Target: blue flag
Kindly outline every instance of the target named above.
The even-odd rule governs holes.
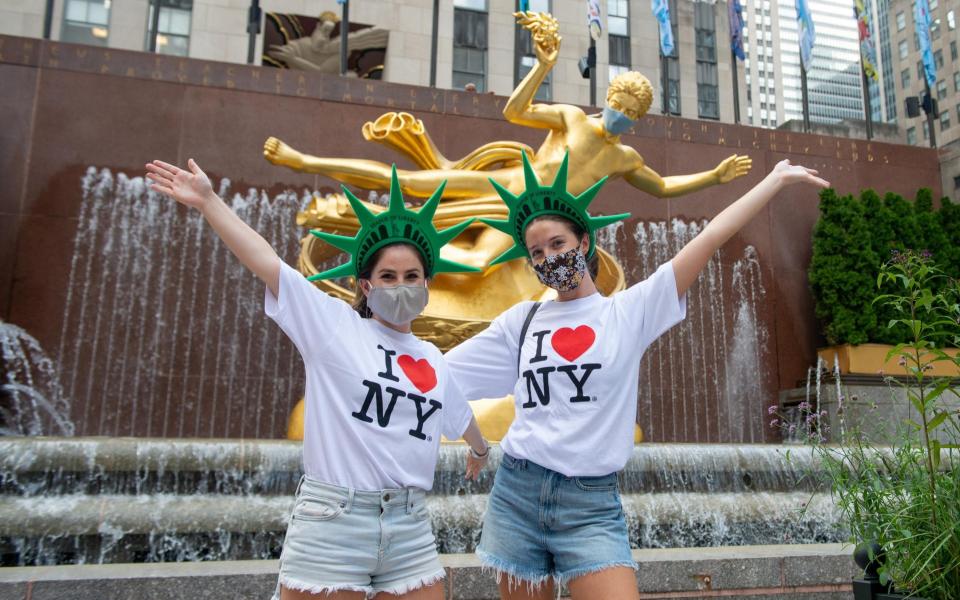
[[[812,60],[812,52],[815,40],[815,29],[811,14],[806,0],[796,0],[796,7],[800,45],[801,62],[804,71],[808,71]]]
[[[930,88],[933,89],[936,82],[936,66],[931,48],[930,29],[931,22],[929,11],[928,0],[915,0],[914,7],[914,16],[916,31],[918,37],[925,77]]]
[[[740,60],[745,60],[745,55],[743,45],[743,28],[744,26],[742,14],[742,7],[739,0],[728,0],[728,15],[731,40],[731,48],[734,55]]]
[[[519,3],[519,9],[521,12],[525,12],[529,11],[529,0],[520,0]]]
[[[653,14],[659,23],[660,41],[660,47],[662,55],[667,56],[671,56],[674,50],[674,46],[668,0],[651,0]]]

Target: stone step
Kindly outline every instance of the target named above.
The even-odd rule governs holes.
[[[858,571],[851,558],[852,548],[838,544],[818,544],[709,548],[634,550],[633,557],[638,563],[637,584],[644,600],[711,598],[736,598],[754,600],[849,600],[852,594],[851,579]],[[270,597],[276,585],[278,564],[276,560],[237,561],[8,568],[0,569],[0,598],[7,600],[124,600],[176,600],[201,597],[207,600],[262,600]],[[493,573],[483,571],[475,554],[440,555],[447,574],[444,599],[453,600],[500,600]]]

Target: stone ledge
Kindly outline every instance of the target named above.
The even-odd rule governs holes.
[[[855,571],[850,548],[839,544],[635,550],[632,555],[640,565],[638,581],[642,599],[719,598],[822,600],[848,600],[851,595],[851,579]],[[163,600],[189,597],[201,600],[269,599],[276,584],[278,561],[253,561],[159,563],[6,568],[0,570],[0,598],[12,600],[40,600],[68,598],[75,600]],[[482,569],[474,554],[441,556],[447,571],[446,598],[453,600],[493,600],[499,598],[494,576]]]

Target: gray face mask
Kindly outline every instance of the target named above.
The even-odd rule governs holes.
[[[367,297],[367,305],[372,312],[389,323],[396,325],[407,324],[421,314],[428,302],[428,288],[422,285],[400,285],[392,287],[377,287],[371,285],[371,289]]]

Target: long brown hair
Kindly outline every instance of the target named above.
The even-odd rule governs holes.
[[[554,214],[545,214],[532,219],[528,226],[539,221],[549,221],[558,222],[567,225],[568,229],[574,234],[579,243],[582,242],[584,236],[588,234],[579,224],[563,216]],[[596,247],[594,253],[587,261],[588,271],[592,279],[596,281],[599,269],[599,262]]]
[[[379,249],[370,256],[364,265],[361,266],[356,283],[355,295],[351,306],[364,318],[370,318],[374,315],[367,305],[367,301],[366,296],[360,286],[360,279],[370,279],[382,255],[387,249],[398,246],[406,246],[412,248],[424,271],[424,278],[429,279],[431,274],[428,269],[426,262],[417,247],[411,244],[403,242],[395,242],[384,246]]]

